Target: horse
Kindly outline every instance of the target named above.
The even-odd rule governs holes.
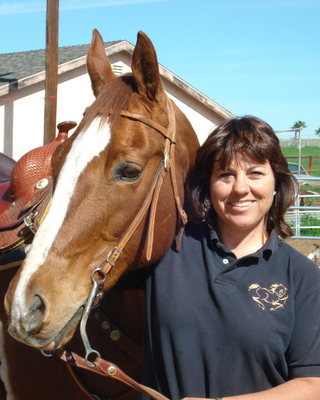
[[[51,161],[54,189],[49,211],[38,229],[30,249],[21,267],[11,282],[5,298],[5,307],[9,317],[9,333],[16,339],[30,346],[46,351],[53,351],[67,344],[74,335],[79,324],[88,362],[90,356],[96,354],[86,340],[86,324],[91,308],[103,299],[103,294],[110,293],[121,277],[130,271],[145,267],[158,261],[172,244],[177,233],[182,231],[188,215],[183,207],[185,196],[185,183],[190,169],[193,165],[199,144],[196,134],[187,118],[167,95],[162,85],[156,53],[151,41],[143,32],[139,31],[131,63],[132,72],[116,78],[106,54],[102,38],[98,31],[94,30],[87,58],[87,65],[95,100],[85,111],[83,118],[76,130],[54,153]],[[119,311],[116,305],[114,311],[120,319]],[[131,374],[126,365],[126,373]]]
[[[136,399],[138,394],[123,384],[111,381],[107,383],[102,377],[92,377],[90,373],[83,371],[75,371],[55,357],[45,357],[40,352],[13,339],[7,332],[7,316],[4,309],[3,299],[9,284],[25,256],[25,249],[32,240],[38,221],[28,218],[30,231],[25,220],[19,216],[25,212],[25,216],[41,216],[44,212],[46,189],[45,183],[49,182],[51,173],[50,159],[57,146],[65,140],[69,130],[77,124],[69,121],[58,124],[59,134],[52,143],[27,152],[17,163],[0,152],[0,299],[0,358],[1,362],[0,375],[0,400],[39,400],[45,398],[49,400],[59,399],[64,400],[71,399],[84,400],[90,398],[116,398]],[[93,343],[104,343],[103,354],[110,356],[120,365],[125,364],[137,380],[140,374],[144,300],[143,293],[139,291],[131,291],[125,294],[109,293],[98,309],[95,310],[88,325]],[[67,347],[74,351],[81,351],[81,340],[77,334]],[[115,303],[120,314],[115,313]],[[40,203],[31,201],[41,198]]]

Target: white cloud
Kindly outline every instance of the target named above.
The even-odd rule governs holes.
[[[243,9],[248,8],[252,10],[255,9],[310,9],[319,8],[319,0],[258,0],[242,0],[241,2],[238,0],[230,0],[227,2],[219,2],[219,7],[235,8],[239,8]]]
[[[1,2],[0,5],[0,15],[9,14],[18,14],[23,13],[38,12],[45,11],[46,7],[46,3],[44,1],[34,0],[36,1],[18,2]]]
[[[167,0],[93,0],[89,2],[86,0],[60,0],[59,7],[60,11],[67,10],[83,9],[88,8],[93,8],[124,5],[132,4],[151,3],[163,1],[169,1]],[[11,14],[21,14],[37,12],[46,12],[46,2],[43,0],[36,0],[30,1],[26,1],[18,1],[20,2],[10,1],[0,2],[0,15]]]

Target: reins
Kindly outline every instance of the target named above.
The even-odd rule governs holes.
[[[152,196],[152,204],[150,212],[148,233],[147,238],[147,260],[150,260],[153,243],[154,231],[154,227],[157,204],[163,180],[167,172],[170,171],[171,180],[176,207],[182,223],[179,235],[179,239],[182,237],[183,230],[187,220],[187,215],[182,206],[177,186],[176,175],[175,155],[176,133],[176,121],[172,101],[169,101],[169,127],[166,128],[144,116],[126,111],[121,111],[120,115],[137,121],[143,123],[157,131],[164,136],[165,140],[164,155],[164,159],[160,164],[154,180],[157,184],[153,194],[150,190],[147,198]],[[178,242],[177,246],[179,249],[180,243],[180,239]],[[160,176],[159,169],[163,170]]]
[[[123,372],[119,367],[112,363],[108,361],[102,359],[98,356],[94,361],[94,366],[89,366],[84,358],[80,357],[75,353],[64,350],[57,350],[59,358],[64,361],[69,365],[75,366],[83,369],[97,373],[97,374],[115,379],[140,392],[141,393],[146,395],[155,400],[168,400],[168,398],[163,395],[155,390],[151,388],[141,384],[136,381]]]
[[[165,139],[163,158],[160,163],[146,197],[139,211],[119,242],[109,253],[107,257],[99,267],[93,271],[91,276],[92,282],[92,286],[82,317],[80,324],[80,332],[86,353],[84,358],[65,350],[58,351],[61,359],[70,364],[88,370],[116,379],[122,382],[155,400],[168,400],[167,398],[156,391],[138,383],[127,375],[118,367],[112,363],[101,359],[100,353],[91,347],[86,331],[87,321],[91,310],[99,304],[103,296],[103,287],[108,274],[122,253],[124,248],[132,236],[149,209],[149,217],[147,233],[146,256],[147,260],[151,259],[154,236],[154,230],[157,206],[162,185],[167,172],[170,172],[172,188],[177,210],[182,223],[180,228],[177,246],[180,246],[181,238],[184,227],[187,221],[187,213],[183,210],[178,191],[176,175],[175,156],[176,122],[172,103],[170,99],[169,104],[169,126],[166,128],[146,117],[126,111],[121,111],[120,116],[143,123],[163,135]],[[92,355],[96,356],[93,362],[88,359]]]

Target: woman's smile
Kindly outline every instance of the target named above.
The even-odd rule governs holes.
[[[229,203],[232,207],[237,208],[246,208],[254,203],[253,201],[239,201],[235,202],[231,202]]]

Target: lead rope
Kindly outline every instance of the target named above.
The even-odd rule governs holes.
[[[69,352],[65,350],[60,350],[59,358],[67,363],[80,368],[97,373],[100,375],[112,378],[117,380],[146,395],[155,400],[169,400],[168,398],[156,391],[148,387],[137,382],[122,371],[119,367],[112,363],[108,361],[104,360],[100,358],[96,358],[94,367],[88,366],[85,359],[72,352]]]

